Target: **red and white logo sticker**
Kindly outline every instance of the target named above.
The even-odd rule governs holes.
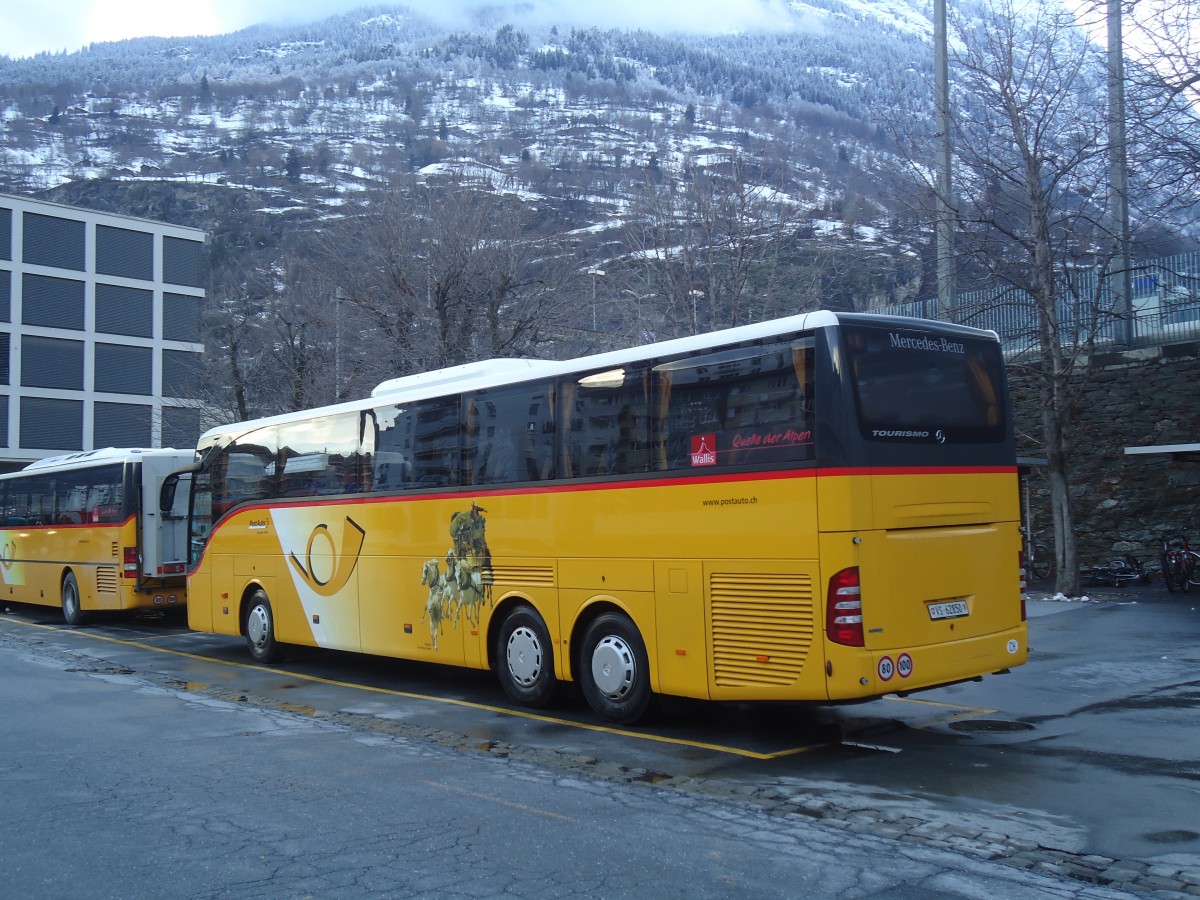
[[[708,466],[715,465],[717,461],[716,454],[716,434],[692,435],[691,440],[691,466]]]
[[[884,656],[879,659],[877,669],[880,680],[886,682],[891,680],[895,673],[895,666],[890,656]]]
[[[901,678],[907,678],[912,674],[913,668],[913,660],[909,653],[905,652],[898,657],[896,663],[896,669]]]

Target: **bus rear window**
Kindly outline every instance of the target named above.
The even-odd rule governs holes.
[[[1003,380],[1003,363],[998,342],[948,331],[940,332],[894,325],[874,326],[844,325],[843,339],[858,405],[859,423],[865,439],[922,443],[990,443],[1004,440],[1007,432]]]

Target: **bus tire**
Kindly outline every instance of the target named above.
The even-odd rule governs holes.
[[[82,609],[79,590],[76,578],[72,572],[67,572],[63,580],[61,589],[62,609],[65,622],[68,626],[77,627],[85,625],[88,620],[88,616]]]
[[[497,633],[494,658],[497,676],[506,694],[515,701],[525,706],[539,708],[548,705],[554,697],[557,685],[554,669],[553,649],[548,630],[539,614],[531,606],[519,605],[506,616]]]
[[[243,628],[251,657],[257,662],[268,664],[279,661],[282,657],[282,648],[275,638],[273,611],[265,590],[257,589],[251,596],[247,604],[243,624]]]
[[[579,671],[581,689],[589,705],[601,718],[617,724],[631,724],[641,719],[649,709],[652,697],[648,659],[643,639],[633,622],[624,613],[610,612],[598,617],[586,630],[583,637]]]

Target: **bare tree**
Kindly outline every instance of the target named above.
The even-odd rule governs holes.
[[[356,349],[343,348],[343,358],[357,365],[358,378],[371,371],[377,380],[493,356],[532,355],[542,351],[565,312],[560,293],[570,267],[556,241],[531,231],[531,213],[515,200],[482,188],[453,181],[448,184],[407,186],[374,198],[344,222],[328,230],[319,240],[320,279],[329,298],[340,297],[343,310],[357,321]]]
[[[1127,311],[1113,307],[1117,294],[1108,287],[1119,257],[1121,234],[1112,212],[1111,155],[1104,52],[1089,42],[1078,21],[1061,8],[1004,1],[953,20],[952,80],[956,97],[950,125],[954,145],[960,267],[969,267],[975,280],[990,286],[991,299],[959,311],[960,321],[993,321],[996,310],[1005,312],[1006,338],[1032,339],[1034,359],[1026,364],[1040,386],[1044,448],[1058,563],[1058,589],[1072,594],[1080,588],[1071,496],[1072,416],[1091,352]],[[1137,119],[1129,129],[1130,176],[1127,198],[1144,233],[1180,209],[1194,208],[1196,106],[1178,101],[1198,83],[1184,76],[1174,67],[1176,92],[1168,91],[1162,71],[1150,65],[1137,68],[1139,94],[1129,97]],[[926,199],[935,197],[928,131],[892,122],[890,130],[906,150]],[[1178,18],[1152,20],[1177,40],[1199,0],[1188,0]],[[1089,32],[1102,34],[1104,0],[1093,0]],[[1133,8],[1174,8],[1163,0],[1125,0]],[[1177,55],[1195,70],[1195,48]]]
[[[1120,225],[1113,220],[1114,190],[1110,182],[1112,153],[1104,61],[1071,17],[1059,9],[1005,4],[976,21],[957,21],[961,51],[956,53],[954,79],[970,99],[953,118],[956,153],[961,168],[959,213],[972,256],[1017,296],[1030,299],[1036,315],[1038,358],[1032,367],[1041,384],[1043,433],[1059,574],[1057,589],[1074,594],[1080,586],[1071,496],[1072,417],[1090,353],[1126,310],[1113,307],[1120,292],[1108,290],[1121,247]],[[1137,117],[1126,151],[1131,163],[1127,198],[1144,232],[1183,209],[1195,210],[1197,116],[1195,67],[1195,44],[1174,56],[1166,69],[1142,65],[1129,107]],[[1151,17],[1161,33],[1181,40],[1190,20]]]
[[[247,369],[251,366],[252,353],[246,344],[254,343],[251,306],[245,293],[239,291],[238,295],[212,298],[205,318],[206,354],[210,363],[202,368],[203,378],[199,389],[207,409],[212,410],[217,425],[232,421],[245,421],[251,417]]]
[[[535,236],[530,227],[531,212],[517,201],[503,197],[491,211],[479,278],[481,326],[476,328],[478,353],[493,357],[541,355],[578,316],[580,307],[563,300],[571,294],[576,263],[557,236]]]
[[[1002,0],[988,8],[953,18],[952,80],[958,99],[950,121],[956,168],[956,213],[960,227],[960,248],[998,289],[996,303],[1014,305],[1036,329],[1036,358],[1030,366],[1040,385],[1043,439],[1058,560],[1058,590],[1078,592],[1079,575],[1070,486],[1071,420],[1077,386],[1072,377],[1081,368],[1107,311],[1096,289],[1085,297],[1075,290],[1081,269],[1104,275],[1116,245],[1108,224],[1107,134],[1103,98],[1095,92],[1104,84],[1102,62],[1066,13],[1040,5],[1017,7],[1009,0]],[[910,155],[925,183],[925,197],[935,196],[932,171],[924,154]],[[893,129],[910,147],[929,138],[902,127]],[[960,318],[970,323],[970,311],[960,310]]]
[[[631,267],[647,269],[666,334],[693,334],[752,321],[755,315],[746,295],[756,274],[760,281],[770,272],[787,242],[789,210],[776,200],[772,190],[752,177],[746,158],[731,152],[722,164],[708,168],[689,168],[680,178],[648,179],[624,235],[632,256]],[[766,295],[770,286],[759,283],[760,292]]]
[[[1135,176],[1161,194],[1165,208],[1175,215],[1184,214],[1193,221],[1200,213],[1196,206],[1196,196],[1200,188],[1200,33],[1200,0],[1123,0],[1122,9],[1127,86],[1127,130],[1131,144],[1129,156],[1138,163],[1134,168]],[[1103,10],[1091,8],[1096,16]]]

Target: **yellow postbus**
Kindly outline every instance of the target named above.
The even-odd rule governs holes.
[[[852,700],[943,685],[1009,669],[1028,656],[1021,580],[1017,477],[1001,348],[993,333],[926,321],[824,311],[562,362],[496,360],[390,380],[360,401],[216,428],[201,436],[190,480],[189,625],[196,630],[244,636],[254,659],[272,662],[286,645],[306,645],[494,670],[509,696],[534,708],[548,702],[561,682],[575,682],[598,715],[613,722],[637,721],[655,694],[722,700]]]
[[[159,507],[162,484],[169,475],[193,460],[195,452],[169,449],[123,449],[107,448],[40,460],[19,471],[0,476],[0,591],[7,602],[60,606],[68,625],[84,625],[93,611],[183,607],[186,596],[186,502],[164,512]]]

